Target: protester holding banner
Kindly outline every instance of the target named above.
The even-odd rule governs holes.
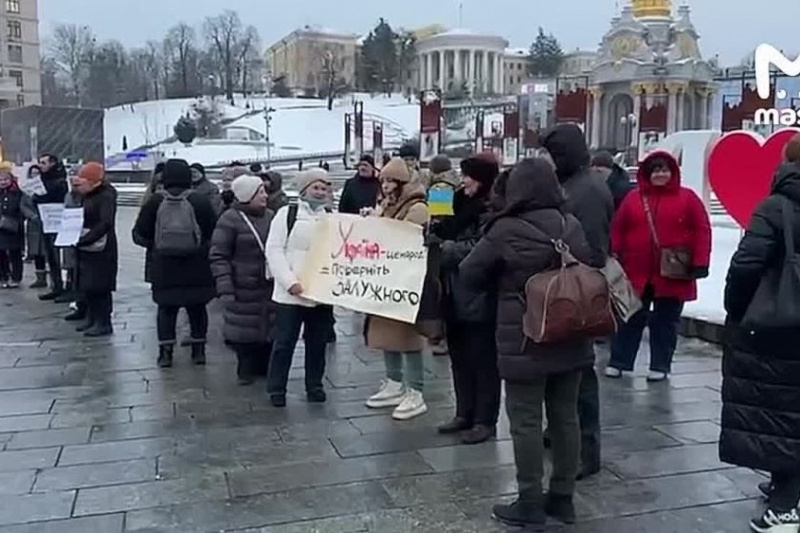
[[[302,328],[304,332],[305,356],[305,384],[307,400],[313,403],[324,403],[327,398],[323,385],[327,342],[331,321],[331,307],[319,304],[303,297],[304,290],[299,278],[303,270],[314,230],[319,217],[329,210],[330,192],[332,185],[328,173],[322,168],[312,168],[298,174],[295,181],[299,195],[297,204],[285,206],[278,211],[271,225],[266,246],[267,261],[275,280],[273,300],[277,305],[274,343],[268,371],[268,391],[272,405],[276,407],[286,407],[286,387],[296,345]]]
[[[395,407],[393,418],[400,420],[407,420],[425,413],[427,409],[423,396],[424,372],[422,351],[424,346],[423,338],[411,324],[376,316],[369,316],[365,325],[366,343],[369,348],[383,350],[387,377],[382,381],[380,390],[368,399],[367,406],[371,408]],[[393,158],[380,172],[383,199],[376,213],[378,216],[423,225],[429,222],[425,188],[420,182],[412,182],[411,170],[401,158]]]
[[[577,410],[578,393],[583,369],[593,367],[592,339],[585,338],[555,343],[534,343],[523,334],[523,318],[527,305],[522,297],[529,277],[557,266],[559,256],[552,241],[561,238],[578,261],[587,262],[592,258],[582,226],[573,215],[565,215],[563,211],[566,200],[551,164],[542,159],[528,159],[519,163],[511,173],[506,186],[505,207],[485,227],[483,236],[459,267],[459,274],[465,286],[483,290],[496,290],[498,299],[496,336],[499,372],[506,385],[506,408],[511,425],[518,484],[518,500],[510,505],[501,504],[494,507],[494,516],[503,523],[518,526],[543,526],[548,515],[565,522],[575,522],[573,495],[580,463],[581,438]],[[542,429],[544,403],[553,445],[553,470],[547,495],[542,494],[544,451]]]
[[[251,385],[257,377],[266,377],[271,353],[275,306],[271,300],[274,284],[266,264],[265,246],[270,226],[274,213],[267,209],[267,195],[264,183],[260,177],[246,175],[235,179],[231,186],[236,199],[232,208],[224,212],[218,221],[212,238],[210,252],[211,268],[216,281],[217,293],[224,305],[223,334],[225,341],[235,352],[238,360],[237,373],[239,385]]]
[[[113,331],[111,316],[113,309],[112,294],[116,289],[118,266],[118,249],[116,231],[117,191],[105,178],[104,167],[99,163],[91,162],[82,166],[72,181],[74,190],[83,197],[83,230],[75,247],[77,252],[77,265],[75,279],[75,286],[85,299],[87,312],[84,335],[88,337],[101,337],[111,335]]]
[[[36,287],[46,287],[46,270],[49,269],[51,281],[51,291],[40,296],[41,301],[53,301],[63,292],[64,288],[59,250],[54,245],[56,237],[55,233],[44,233],[44,227],[38,236],[40,246],[34,259],[37,275]],[[63,206],[68,190],[67,175],[65,167],[58,157],[50,154],[45,154],[39,157],[39,168],[41,172],[41,179],[46,191],[44,195],[33,195],[33,201],[36,207],[51,204]]]
[[[24,229],[25,220],[34,221],[38,219],[38,215],[29,196],[21,191],[16,178],[12,172],[13,167],[8,163],[0,163],[0,288],[18,288],[22,280],[23,274],[23,260],[22,256],[25,236]]]
[[[439,427],[439,432],[445,434],[462,432],[462,441],[466,444],[475,444],[486,441],[494,435],[500,404],[500,380],[497,368],[497,352],[495,340],[496,304],[493,291],[465,286],[459,274],[459,264],[469,253],[480,238],[482,228],[492,215],[489,204],[492,188],[499,171],[499,165],[493,153],[488,152],[461,161],[463,186],[457,190],[453,199],[453,216],[446,217],[431,226],[431,230],[440,240],[441,255],[440,274],[444,291],[444,312],[456,399],[456,414],[453,420]]]

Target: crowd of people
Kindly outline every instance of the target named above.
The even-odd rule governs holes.
[[[318,219],[328,212],[389,218],[423,227],[429,255],[426,283],[436,288],[432,303],[423,298],[419,314],[437,320],[439,327],[423,327],[378,316],[364,316],[364,345],[383,354],[385,377],[365,405],[374,409],[391,409],[393,419],[405,421],[426,413],[423,352],[432,346],[450,355],[456,399],[454,417],[437,428],[442,434],[457,434],[464,444],[479,444],[495,436],[504,383],[517,471],[518,499],[494,506],[493,517],[506,524],[542,530],[549,516],[567,524],[576,522],[573,496],[577,482],[597,474],[601,469],[600,401],[594,338],[582,336],[546,343],[531,342],[524,329],[526,283],[535,275],[558,267],[558,242],[579,262],[600,270],[613,258],[621,265],[642,307],[624,321],[610,340],[611,359],[603,375],[618,380],[633,369],[646,326],[649,330],[649,383],[669,380],[683,305],[697,297],[696,281],[708,276],[712,243],[710,219],[701,199],[682,183],[677,159],[665,151],[652,152],[640,163],[634,183],[608,153],[590,154],[582,131],[575,125],[559,125],[542,137],[536,156],[503,170],[491,151],[464,158],[456,170],[445,155],[436,156],[427,169],[420,168],[417,151],[409,146],[378,164],[367,154],[359,160],[357,174],[345,183],[338,206],[334,203],[332,179],[322,166],[300,171],[294,180],[298,200],[290,203],[278,172],[234,163],[224,171],[221,191],[200,165],[173,158],[157,165],[132,230],[133,242],[145,249],[145,275],[157,307],[158,367],[172,368],[177,346],[187,346],[193,365],[205,365],[209,320],[208,305],[215,297],[222,301],[224,342],[237,356],[237,379],[245,387],[264,377],[270,403],[278,409],[287,406],[287,380],[301,332],[305,351],[305,391],[308,402],[325,403],[326,346],[336,340],[333,308],[306,298],[301,279]],[[732,262],[725,294],[728,335],[725,342],[721,458],[727,462],[771,472],[772,480],[761,487],[769,499],[769,509],[750,524],[754,531],[797,531],[800,490],[800,366],[792,350],[796,330],[779,321],[749,321],[765,282],[786,264],[794,264],[795,237],[800,229],[800,135],[790,144],[769,196],[757,210]],[[39,299],[77,303],[66,320],[82,321],[78,330],[91,337],[112,334],[112,298],[117,276],[116,193],[99,163],[86,163],[70,179],[58,158],[44,154],[27,178],[40,178],[46,192],[30,197],[22,192],[10,166],[0,166],[0,284],[13,289],[21,283],[26,231],[28,254],[36,268],[35,288],[50,288]],[[83,229],[76,245],[59,252],[53,234],[44,233],[36,205],[59,203],[84,209]],[[452,215],[431,215],[427,201],[430,188],[452,189]],[[190,338],[179,343],[175,322],[182,307],[189,317]],[[544,449],[551,447],[552,474],[544,491]]]

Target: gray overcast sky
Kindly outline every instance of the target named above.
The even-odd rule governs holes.
[[[149,39],[160,39],[168,28],[181,20],[198,26],[206,16],[217,14],[226,7],[238,11],[243,19],[259,29],[266,46],[292,30],[306,24],[315,24],[356,33],[366,33],[382,16],[393,25],[411,28],[434,23],[458,27],[458,0],[410,0],[380,2],[365,0],[135,0],[38,0],[43,33],[46,37],[55,23],[76,23],[90,25],[101,39],[115,38],[130,46],[141,44]],[[565,49],[595,48],[615,11],[616,0],[463,0],[463,27],[504,35],[512,46],[528,47],[539,25],[557,35]],[[800,17],[800,0],[687,0],[693,9],[693,19],[701,37],[701,49],[705,55],[720,54],[723,64],[737,63],[761,42],[768,42],[785,50],[800,51],[800,38],[796,24]],[[685,0],[672,0],[675,5]]]

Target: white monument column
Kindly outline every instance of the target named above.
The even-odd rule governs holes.
[[[427,89],[432,89],[434,84],[433,83],[433,73],[432,54],[426,53],[424,55],[426,66],[425,64],[426,69],[425,86],[423,86]]]
[[[469,68],[468,81],[470,92],[474,91],[476,84],[477,77],[476,76],[476,57],[477,51],[472,48],[469,52]]]
[[[439,50],[440,51],[435,52],[437,56],[438,60],[437,65],[437,86],[443,91],[446,89],[444,81],[445,76],[444,55],[443,51]]]
[[[677,102],[677,110],[676,131],[683,131],[685,128],[685,121],[686,101],[685,94],[682,87],[678,89],[676,96]]]
[[[665,85],[668,93],[667,134],[668,136],[676,131],[677,119],[677,84],[672,83]]]
[[[461,49],[456,49],[454,52],[454,75],[456,83],[461,84],[465,79],[462,69],[461,58]]]
[[[643,84],[638,83],[633,85],[634,97],[634,105],[633,114],[636,119],[636,123],[631,128],[631,139],[630,146],[635,147],[638,143],[639,133],[641,121],[642,91],[643,93],[644,88]],[[638,155],[634,156],[638,158]]]
[[[492,88],[488,84],[489,75],[488,64],[488,52],[484,50],[481,52],[482,56],[481,67],[482,72],[481,75],[481,87],[484,92],[488,91]]]
[[[496,56],[497,68],[497,83],[498,87],[497,91],[499,95],[504,93],[504,79],[505,81],[504,72],[504,58],[503,54],[498,53]]]
[[[602,89],[599,87],[592,87],[590,90],[592,97],[592,117],[590,141],[591,147],[595,148],[599,147],[600,141],[601,102],[602,94]]]

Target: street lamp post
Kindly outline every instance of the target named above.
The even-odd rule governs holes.
[[[264,108],[263,110],[265,122],[266,159],[266,165],[268,169],[271,165],[271,141],[270,137],[271,123],[271,114],[276,110],[269,106],[269,99],[271,80],[270,76],[264,76],[262,79],[265,89]]]
[[[626,149],[628,162],[636,163],[638,158],[637,149],[637,140],[635,135],[635,131],[638,124],[638,117],[633,113],[621,117],[620,120],[621,125],[625,128],[626,136],[631,138]]]

